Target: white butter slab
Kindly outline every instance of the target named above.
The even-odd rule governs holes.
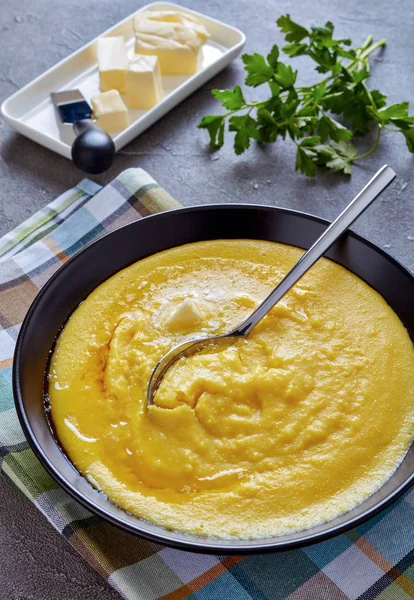
[[[99,92],[99,77],[96,59],[96,38],[47,71],[4,101],[1,107],[1,113],[8,123],[18,132],[67,158],[71,158],[71,145],[74,139],[73,127],[60,125],[49,95],[53,92],[79,88],[87,100]],[[144,11],[177,10],[195,15],[208,31],[211,37],[203,47],[200,68],[196,74],[189,76],[162,75],[162,80],[164,91],[164,99],[150,110],[129,110],[130,124],[128,128],[112,135],[117,151],[123,147],[228,65],[241,51],[245,42],[245,35],[238,29],[202,14],[169,2],[156,2],[145,6],[100,35],[125,36],[129,55],[133,54],[134,43],[133,20],[136,14]]]

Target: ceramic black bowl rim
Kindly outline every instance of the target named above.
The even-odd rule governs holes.
[[[270,538],[266,538],[266,545],[257,538],[257,543],[246,545],[231,546],[231,540],[217,539],[217,544],[208,547],[201,536],[198,542],[170,538],[174,531],[165,530],[165,534],[150,532],[140,527],[138,517],[136,525],[131,525],[119,519],[82,496],[62,475],[53,465],[37,440],[28,419],[24,405],[20,381],[20,366],[23,343],[28,324],[36,313],[37,306],[51,284],[61,271],[81,254],[86,255],[89,249],[117,231],[130,227],[134,221],[103,235],[93,241],[77,252],[53,274],[41,289],[32,303],[24,319],[17,338],[13,362],[12,380],[15,405],[20,424],[31,448],[49,475],[74,499],[90,511],[116,526],[130,533],[157,543],[183,550],[203,553],[226,554],[251,554],[284,551],[302,547],[324,541],[360,525],[383,510],[396,500],[414,484],[414,472],[398,487],[375,505],[359,515],[340,525],[328,528],[322,532],[300,538],[301,533],[306,535],[306,530],[298,532],[298,539],[269,544]],[[168,218],[173,213],[190,213],[194,211],[205,210],[245,209],[256,211],[274,211],[288,215],[298,216],[323,225],[330,225],[329,221],[320,217],[296,210],[266,205],[258,205],[243,203],[232,203],[230,204],[208,204],[176,209],[143,217],[140,221]],[[349,229],[346,235],[355,239],[374,250],[413,280],[414,275],[400,262],[369,240]],[[217,538],[207,538],[215,542]]]

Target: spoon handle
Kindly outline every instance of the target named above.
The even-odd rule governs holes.
[[[367,184],[300,259],[256,310],[235,330],[229,335],[234,336],[245,335],[251,331],[256,325],[268,312],[287,292],[334,243],[366,209],[386,188],[396,177],[395,172],[385,164],[372,178]]]
[[[73,162],[77,168],[89,174],[97,174],[102,173],[107,170],[112,166],[115,156],[115,145],[110,135],[96,125],[92,119],[88,118],[76,121],[73,125],[73,129],[77,137],[73,143],[71,153]]]

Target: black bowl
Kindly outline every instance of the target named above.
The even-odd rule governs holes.
[[[15,402],[21,425],[34,452],[51,476],[72,496],[91,511],[130,532],[157,542],[182,549],[210,553],[242,554],[290,549],[321,541],[354,527],[377,513],[402,494],[414,480],[414,448],[413,444],[399,467],[387,483],[367,500],[349,512],[328,522],[297,533],[257,540],[226,540],[200,537],[167,530],[154,524],[146,522],[123,511],[98,492],[79,474],[60,449],[49,428],[45,415],[43,401],[43,385],[45,369],[53,342],[60,328],[74,310],[94,288],[114,274],[134,262],[157,252],[187,243],[208,239],[245,238],[275,241],[308,249],[329,224],[325,220],[299,212],[279,208],[238,204],[234,205],[213,205],[176,210],[148,217],[125,226],[95,241],[77,254],[56,272],[43,288],[31,306],[21,328],[16,347],[13,376]],[[394,259],[373,244],[349,231],[332,247],[327,256],[356,274],[381,294],[398,315],[414,340],[414,276]]]

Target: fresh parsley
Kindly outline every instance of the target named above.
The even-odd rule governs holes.
[[[227,122],[229,131],[235,132],[234,149],[238,156],[250,147],[251,139],[263,143],[273,143],[280,137],[284,139],[288,136],[297,146],[296,169],[309,176],[315,176],[318,166],[350,174],[352,163],[370,155],[377,148],[383,129],[401,133],[404,137],[409,151],[414,153],[414,116],[408,116],[409,102],[387,105],[386,96],[377,90],[370,90],[366,85],[370,75],[369,57],[372,52],[385,44],[385,38],[374,42],[371,34],[361,46],[352,47],[351,39],[334,39],[334,25],[330,22],[312,26],[308,29],[294,22],[288,14],[277,19],[277,24],[288,43],[281,49],[288,57],[309,56],[316,64],[316,70],[324,75],[323,79],[310,86],[296,86],[297,71],[281,60],[278,46],[274,45],[266,57],[256,53],[242,57],[246,74],[245,85],[252,87],[268,84],[270,96],[262,101],[246,101],[242,88],[238,85],[232,90],[212,90],[214,97],[219,101],[226,112],[222,114],[205,116],[197,126],[208,130],[211,147],[218,148],[224,145],[225,126]],[[351,141],[354,137],[366,135],[375,126],[377,133],[373,146],[366,152],[359,154]],[[337,120],[336,115],[340,116],[346,126]]]

